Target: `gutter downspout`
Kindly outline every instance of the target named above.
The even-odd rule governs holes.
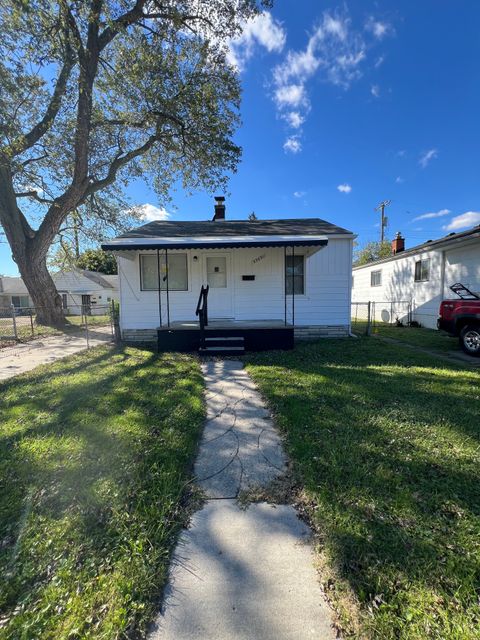
[[[444,249],[442,252],[441,273],[441,290],[440,292],[442,301],[445,297],[445,279],[446,257],[446,252]]]

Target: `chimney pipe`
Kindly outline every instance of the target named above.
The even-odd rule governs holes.
[[[215,201],[214,214],[213,221],[225,220],[225,212],[226,208],[224,203],[226,198],[222,196],[216,196]]]
[[[401,232],[397,232],[396,236],[395,237],[392,241],[391,248],[392,246],[392,254],[395,255],[398,253],[403,252],[405,249],[405,239],[402,237]]]

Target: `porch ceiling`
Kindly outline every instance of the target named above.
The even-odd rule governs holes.
[[[120,238],[101,245],[103,250],[112,251],[164,249],[203,249],[266,247],[316,246],[320,247],[328,245],[328,237],[324,235],[285,235],[257,236],[252,235],[248,236],[234,236],[218,237],[200,236],[188,237]]]

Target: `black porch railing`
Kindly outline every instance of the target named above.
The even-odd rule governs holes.
[[[208,300],[209,284],[205,287],[202,285],[200,292],[198,301],[195,313],[199,318],[200,334],[200,345],[203,349],[205,346],[205,326],[208,326]]]

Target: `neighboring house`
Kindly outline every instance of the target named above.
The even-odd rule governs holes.
[[[113,300],[118,300],[118,275],[107,275],[100,273],[74,268],[68,271],[62,271],[51,274],[58,292],[62,298],[62,304],[65,312],[71,315],[79,315],[83,312],[92,315],[104,315]]]
[[[0,276],[0,308],[2,311],[2,315],[4,315],[6,311],[11,310],[12,305],[17,309],[31,306],[31,300],[28,294],[27,288],[20,277]]]
[[[405,242],[399,233],[393,241],[391,257],[353,268],[352,302],[375,302],[375,318],[387,322],[394,322],[397,318],[405,323],[409,309],[411,319],[426,327],[435,328],[441,299],[452,299],[457,297],[449,288],[453,283],[460,282],[473,291],[480,292],[480,225],[463,232],[453,233],[436,240],[431,240],[405,251]]]
[[[215,215],[212,221],[155,221],[135,229],[103,245],[102,249],[115,252],[119,269],[120,303],[120,326],[124,340],[154,340],[160,329],[159,340],[165,348],[187,349],[198,345],[198,318],[195,314],[202,286],[208,286],[208,329],[224,336],[245,338],[247,349],[279,345],[282,340],[293,343],[294,330],[297,336],[347,336],[350,331],[350,311],[352,248],[354,236],[351,232],[320,219],[250,220],[225,220],[224,198],[216,198]]]
[[[111,300],[118,300],[118,275],[109,275],[73,268],[72,270],[53,273],[52,277],[58,292],[62,298],[62,304],[65,312],[71,315],[79,315],[83,313],[102,315],[107,313],[107,307],[111,305]],[[12,305],[17,309],[17,313],[21,313],[23,309],[33,308],[33,304],[22,278],[18,277],[12,277],[0,276],[0,309],[2,315],[10,314]]]

